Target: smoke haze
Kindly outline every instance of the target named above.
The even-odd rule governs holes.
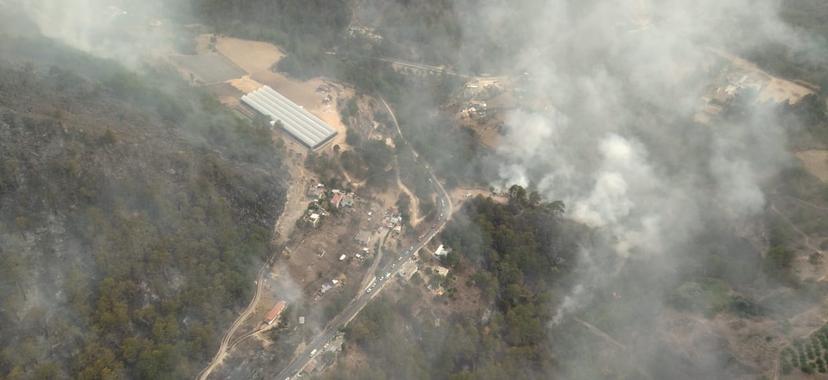
[[[798,126],[780,123],[770,102],[746,101],[741,117],[725,117],[709,126],[691,122],[722,65],[717,49],[746,53],[774,42],[808,51],[807,57],[825,56],[819,41],[797,33],[778,18],[778,1],[629,1],[525,1],[514,4],[484,6],[483,19],[491,29],[518,27],[532,32],[520,32],[514,60],[527,90],[526,99],[546,99],[547,109],[519,109],[508,114],[506,135],[497,150],[499,179],[495,184],[501,187],[514,183],[531,186],[549,198],[565,200],[569,217],[596,229],[610,248],[602,253],[602,245],[583,248],[579,281],[556,312],[555,324],[589,306],[597,289],[636,289],[636,285],[619,285],[620,281],[673,285],[683,256],[698,254],[698,238],[717,230],[737,237],[742,227],[758,219],[766,204],[763,184],[793,162],[786,146],[786,132]],[[652,298],[621,294],[631,307],[659,311],[666,295],[657,293]],[[623,326],[626,337],[650,336],[652,324],[620,318],[614,322]],[[628,262],[637,267],[638,278],[620,274]],[[589,363],[564,363],[570,377],[579,377],[573,368]],[[638,352],[640,364],[652,359],[643,351]]]
[[[779,16],[781,3],[775,0],[517,0],[461,0],[454,6],[461,23],[462,44],[442,55],[457,55],[457,71],[488,71],[509,76],[520,91],[515,93],[517,107],[505,116],[505,131],[488,164],[496,167],[490,184],[501,189],[517,183],[567,204],[566,216],[593,229],[595,236],[580,249],[574,284],[552,313],[552,322],[546,327],[554,336],[613,295],[617,313],[604,317],[615,337],[629,348],[623,359],[630,370],[654,378],[671,377],[678,373],[723,379],[727,363],[715,356],[716,343],[700,342],[704,356],[687,365],[695,369],[670,371],[661,351],[666,300],[682,280],[683,266],[713,245],[739,256],[759,257],[768,244],[765,236],[757,236],[767,204],[769,181],[795,163],[788,146],[788,134],[801,126],[778,115],[779,102],[757,99],[757,89],[748,86],[733,100],[733,110],[725,110],[707,124],[694,121],[715,89],[727,84],[720,74],[732,55],[746,56],[769,45],[789,46],[805,64],[816,65],[828,59],[825,40],[788,26]],[[168,30],[163,16],[171,7],[162,1],[42,0],[11,2],[20,6],[44,34],[84,51],[137,67],[148,57],[170,53],[181,30]],[[592,355],[578,355],[585,347],[565,347],[575,353],[560,362],[563,378],[591,378]],[[369,20],[383,14],[382,4],[361,9],[362,17]],[[290,282],[290,302],[299,302],[300,291]],[[493,55],[483,62],[473,57]],[[586,329],[568,334],[590,334]]]
[[[184,33],[179,27],[169,21],[175,11],[175,3],[167,3],[155,0],[141,1],[75,0],[41,0],[21,1],[11,0],[10,10],[18,10],[33,22],[38,32],[49,38],[62,42],[76,49],[104,58],[113,59],[133,69],[137,68],[148,59],[158,57],[170,53],[180,39],[192,39],[193,35]]]

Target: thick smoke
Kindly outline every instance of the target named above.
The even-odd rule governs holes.
[[[812,62],[825,62],[825,50],[812,49],[814,42],[778,19],[779,3],[773,0],[516,0],[459,1],[456,8],[469,10],[463,52],[481,51],[476,34],[498,34],[511,51],[506,67],[524,93],[517,100],[522,106],[507,115],[505,135],[497,149],[499,186],[516,183],[536,188],[549,199],[561,199],[567,204],[568,216],[597,230],[599,243],[583,246],[578,270],[579,280],[554,313],[553,324],[562,323],[590,306],[598,291],[625,282],[669,284],[685,256],[697,254],[697,240],[717,228],[736,235],[762,212],[766,203],[764,183],[792,162],[786,148],[786,130],[796,126],[782,125],[771,110],[773,105],[750,101],[744,104],[745,117],[714,121],[708,126],[692,122],[721,65],[720,50],[738,54],[758,49],[771,43],[794,47]],[[0,4],[21,4],[44,34],[90,52],[135,64],[150,52],[166,49],[171,40],[165,33],[157,1],[49,0],[0,0]],[[621,302],[636,303],[637,308],[659,311],[664,298],[620,294]],[[646,321],[625,320],[632,335],[646,335]],[[652,352],[641,352],[637,357],[644,366],[652,360]],[[637,276],[624,275],[633,266]]]
[[[739,105],[745,115],[714,121],[710,126],[692,122],[723,64],[719,52],[744,53],[774,42],[803,49],[812,47],[813,41],[796,33],[777,18],[778,4],[773,1],[714,0],[696,1],[647,1],[643,0],[585,1],[543,0],[483,8],[484,19],[494,27],[521,28],[515,64],[527,93],[518,104],[528,104],[527,99],[545,99],[544,107],[523,106],[507,115],[507,131],[497,151],[499,158],[499,187],[515,183],[534,187],[549,198],[565,200],[570,218],[596,229],[607,244],[583,248],[579,282],[555,312],[555,324],[589,306],[595,289],[612,286],[626,265],[638,265],[637,273],[669,281],[684,256],[696,254],[694,240],[713,229],[724,227],[732,235],[757,218],[765,207],[764,185],[768,179],[793,162],[786,148],[786,130],[796,126],[780,124],[771,109],[775,105],[748,100]],[[657,297],[635,307],[659,309],[664,297]]]
[[[114,59],[132,68],[136,68],[149,59],[167,54],[174,48],[177,36],[182,31],[173,29],[173,24],[169,22],[170,13],[176,7],[157,0],[135,1],[109,0],[9,0],[11,4],[10,9],[20,9],[35,25],[40,33],[47,37],[60,41],[76,49],[105,58]]]

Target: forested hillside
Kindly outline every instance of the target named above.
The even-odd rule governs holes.
[[[476,198],[463,208],[466,216],[452,223],[442,236],[454,250],[444,262],[455,271],[467,270],[475,273],[469,281],[480,290],[481,303],[487,311],[480,313],[453,312],[447,321],[415,308],[418,299],[427,298],[415,281],[405,287],[400,299],[384,298],[372,304],[347,328],[346,338],[367,354],[367,365],[331,373],[329,379],[418,379],[422,378],[467,379],[545,378],[555,364],[546,327],[554,317],[550,313],[554,292],[570,286],[568,274],[574,266],[578,240],[586,233],[586,229],[561,218],[565,206],[559,202],[545,203],[535,194],[515,185],[511,190],[509,204],[500,204],[489,198]],[[454,295],[452,280],[447,280],[448,296],[444,302],[451,308],[464,296]]]
[[[155,379],[194,377],[215,349],[222,330],[234,317],[234,311],[248,300],[257,261],[270,255],[272,228],[283,204],[285,178],[280,164],[281,150],[272,143],[269,129],[239,119],[208,97],[180,83],[174,74],[152,69],[137,75],[111,62],[98,60],[39,37],[0,36],[0,279],[0,378]]]
[[[239,1],[205,0],[192,0],[191,5],[194,14],[218,31],[254,39],[272,41],[285,47],[288,51],[300,54],[304,52],[317,55],[322,53],[323,49],[329,48],[338,40],[350,21],[351,16],[349,2],[345,0],[278,0],[274,1],[258,0]]]

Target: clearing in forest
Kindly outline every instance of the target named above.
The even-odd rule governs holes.
[[[242,75],[229,79],[228,83],[244,93],[252,92],[264,85],[267,85],[321,119],[337,132],[337,136],[326,147],[344,143],[347,129],[341,120],[337,105],[340,99],[353,96],[353,91],[340,85],[321,78],[315,78],[304,81],[288,77],[272,70],[285,55],[279,47],[270,43],[226,37],[218,37],[215,44],[216,50],[230,61],[245,71],[247,75]]]
[[[210,85],[220,83],[243,75],[244,71],[222,55],[213,53],[208,54],[190,55],[175,55],[171,57],[178,67],[184,72],[186,76],[193,75],[204,84]]]
[[[806,150],[795,153],[798,159],[800,160],[807,171],[824,182],[828,182],[828,150]]]

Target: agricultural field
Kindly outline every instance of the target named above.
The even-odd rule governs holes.
[[[781,369],[782,374],[787,375],[798,373],[809,374],[817,373],[822,374],[828,373],[828,325],[825,325],[806,338],[796,340],[788,347],[784,349],[780,355]]]
[[[807,171],[824,182],[828,182],[828,151],[824,150],[808,150],[804,151],[796,152],[796,157],[800,160]]]
[[[285,56],[284,52],[277,46],[270,43],[210,34],[199,34],[196,39],[196,54],[189,55],[175,54],[169,56],[169,60],[187,80],[196,85],[201,86],[218,97],[221,103],[250,115],[256,113],[241,104],[240,97],[267,85],[321,119],[338,133],[330,143],[325,145],[322,149],[345,144],[347,128],[341,119],[339,109],[341,104],[354,96],[354,90],[337,82],[320,77],[303,80],[295,79],[274,70]]]
[[[209,54],[191,55],[174,55],[171,58],[186,76],[193,75],[189,78],[195,79],[196,83],[210,85],[227,81],[244,75],[244,71],[224,56],[220,54],[208,53]]]

